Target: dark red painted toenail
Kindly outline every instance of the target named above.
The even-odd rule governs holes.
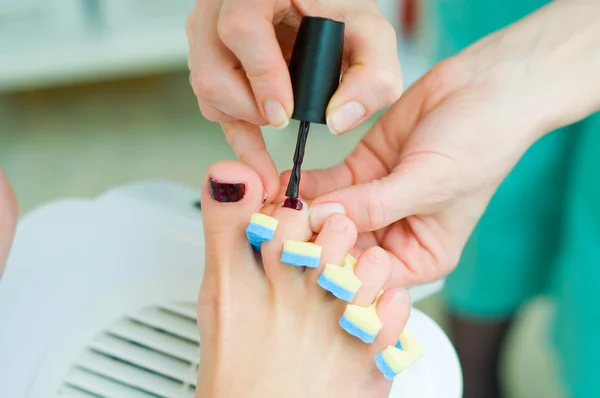
[[[209,181],[210,194],[213,199],[221,203],[236,202],[240,200],[244,197],[246,190],[245,184],[241,183],[223,183],[216,180],[211,177]]]
[[[287,197],[283,204],[283,207],[294,209],[299,211],[303,209],[303,205],[302,201],[296,198],[291,198]]]

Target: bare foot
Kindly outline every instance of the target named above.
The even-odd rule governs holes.
[[[272,205],[261,210],[279,221],[273,239],[262,244],[261,253],[252,249],[245,234],[251,215],[261,209],[263,194],[262,184],[257,174],[240,163],[228,161],[211,166],[203,187],[202,203],[206,245],[205,275],[199,298],[199,320],[202,348],[197,397],[233,397],[317,397],[388,397],[392,381],[385,378],[375,364],[375,357],[389,346],[395,345],[406,323],[411,307],[406,289],[385,287],[391,271],[390,259],[383,249],[374,246],[359,255],[355,273],[363,283],[352,303],[365,307],[371,304],[381,290],[385,290],[377,303],[377,314],[383,326],[372,344],[366,344],[340,327],[339,321],[348,303],[335,298],[316,283],[325,264],[340,264],[355,245],[357,233],[352,221],[340,214],[332,215],[314,242],[323,248],[318,268],[296,267],[280,262],[284,240],[308,241],[313,237],[308,222],[307,205],[302,211]]]

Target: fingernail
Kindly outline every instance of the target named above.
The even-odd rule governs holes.
[[[346,214],[345,208],[341,204],[337,203],[325,203],[323,204],[318,204],[310,207],[309,221],[311,228],[314,232],[318,232],[322,229],[323,225],[330,215],[336,213]]]
[[[267,99],[264,103],[264,109],[268,120],[270,124],[274,127],[279,129],[284,128],[289,124],[289,119],[287,114],[284,108],[278,100],[272,99]]]
[[[363,105],[355,101],[351,101],[333,111],[327,118],[327,125],[331,133],[335,135],[338,135],[347,131],[360,121],[360,119],[365,115],[366,111]]]
[[[209,188],[211,197],[215,200],[222,203],[226,203],[237,202],[241,200],[244,196],[246,191],[246,185],[243,183],[226,183],[220,182],[210,177],[209,180]]]

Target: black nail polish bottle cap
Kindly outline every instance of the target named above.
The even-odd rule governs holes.
[[[294,46],[289,67],[294,97],[294,111],[292,118],[296,120],[326,124],[326,109],[329,102],[338,87],[340,79],[343,50],[344,34],[344,23],[320,17],[306,17],[302,19]]]

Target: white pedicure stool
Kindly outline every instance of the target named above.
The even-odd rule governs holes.
[[[77,198],[60,200],[38,208],[22,218],[4,276],[0,281],[0,397],[13,398],[180,398],[193,397],[200,349],[200,343],[197,331],[195,302],[202,277],[204,252],[201,213],[193,204],[199,196],[198,189],[163,181],[151,181],[119,187],[91,200]],[[460,398],[462,394],[462,375],[454,349],[441,329],[423,313],[413,309],[409,325],[423,345],[426,355],[396,378],[390,398]],[[415,288],[412,292],[414,302],[440,288],[439,284]]]

